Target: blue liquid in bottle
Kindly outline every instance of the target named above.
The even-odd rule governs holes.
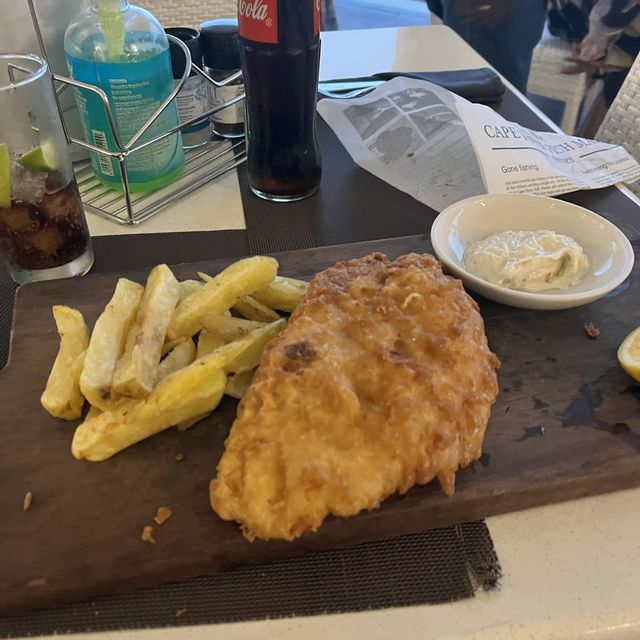
[[[65,50],[70,73],[73,78],[101,88],[107,94],[121,142],[126,144],[171,92],[174,86],[169,53],[169,44],[163,29],[154,17],[145,10],[128,4],[126,0],[92,0],[80,18],[68,26],[65,36]],[[183,170],[184,158],[180,134],[176,133],[128,156],[126,163],[127,178],[132,192],[148,192],[172,182]],[[75,95],[87,141],[95,146],[113,151],[117,149],[101,99],[95,93],[75,88]],[[122,190],[122,183],[117,159],[91,152],[91,162],[96,175],[107,187]],[[137,144],[150,140],[178,124],[178,114],[175,101],[167,107]]]

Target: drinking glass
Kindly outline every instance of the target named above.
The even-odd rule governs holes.
[[[0,54],[0,256],[14,281],[20,283],[84,275],[93,265],[93,255],[88,228],[68,152],[67,142],[61,122],[50,74],[46,62],[38,56],[30,54]]]

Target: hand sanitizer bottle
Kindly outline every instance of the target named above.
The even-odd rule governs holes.
[[[106,93],[113,112],[119,137],[123,144],[127,143],[172,91],[173,84],[168,41],[164,31],[157,20],[146,10],[130,5],[127,0],[90,0],[88,7],[66,30],[64,46],[70,74],[74,79],[97,86]],[[180,134],[176,133],[129,155],[126,161],[127,178],[132,192],[148,192],[168,184],[180,174],[184,166],[184,158]],[[88,90],[75,89],[75,95],[81,117],[86,140],[97,147],[117,151],[101,98]],[[91,153],[92,166],[99,180],[108,187],[122,190],[122,183],[117,160],[97,153]],[[174,100],[137,143],[143,143],[178,125],[177,107]]]

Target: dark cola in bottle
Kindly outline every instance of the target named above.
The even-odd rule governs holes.
[[[317,90],[320,56],[320,19],[319,0],[238,0],[238,16],[242,66],[246,95],[246,108],[247,164],[250,187],[255,194],[266,199],[278,201],[291,201],[305,198],[317,190],[321,176],[321,160],[315,131]]]

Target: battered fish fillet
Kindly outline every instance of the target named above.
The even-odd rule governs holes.
[[[409,254],[392,262],[380,253],[339,264],[317,275],[283,331],[265,348],[255,379],[242,400],[210,489],[211,506],[222,519],[238,521],[249,541],[255,538],[292,540],[307,531],[316,531],[327,515],[352,516],[364,509],[374,509],[393,492],[403,493],[416,484],[426,484],[436,476],[446,494],[453,495],[456,470],[479,458],[491,407],[498,393],[497,377],[498,359],[488,348],[483,321],[475,301],[466,294],[459,280],[443,275],[439,263],[430,255]]]

